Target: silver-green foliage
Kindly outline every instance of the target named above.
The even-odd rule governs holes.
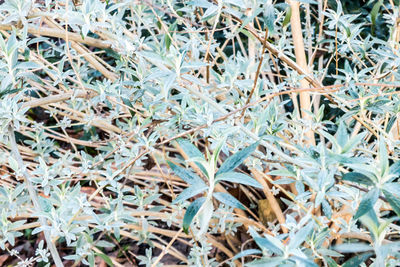
[[[55,1],[5,0],[0,6],[1,26],[6,26],[0,35],[0,163],[8,169],[2,173],[0,188],[0,249],[15,245],[15,240],[22,237],[26,219],[18,219],[21,214],[29,218],[45,218],[49,225],[33,227],[32,235],[48,230],[52,238],[73,251],[63,259],[79,261],[94,267],[96,255],[110,263],[110,258],[96,250],[115,246],[104,236],[111,235],[118,242],[129,235],[139,243],[152,244],[160,239],[148,229],[162,223],[196,232],[186,263],[217,265],[216,259],[207,257],[212,248],[205,233],[215,233],[208,223],[215,218],[221,231],[236,232],[240,224],[234,222],[233,208],[246,209],[242,203],[228,193],[215,191],[216,184],[245,186],[262,194],[262,186],[253,178],[236,168],[244,162],[248,169],[269,170],[268,176],[280,176],[275,185],[294,185],[297,195],[279,195],[286,206],[285,225],[271,221],[267,232],[250,227],[253,246],[227,261],[233,266],[235,260],[244,259],[249,266],[312,266],[318,263],[328,266],[356,266],[370,259],[375,266],[392,265],[399,261],[399,244],[392,233],[399,230],[400,203],[399,122],[400,101],[396,81],[400,80],[398,53],[398,8],[389,1],[370,1],[371,11],[368,15],[346,14],[340,1],[331,1],[321,15],[325,16],[324,33],[319,35],[319,22],[313,17],[310,23],[303,24],[305,42],[310,56],[317,51],[311,47],[324,44],[321,65],[313,64],[311,76],[339,90],[329,92],[335,103],[313,95],[312,101],[318,103],[308,122],[300,117],[302,113],[290,97],[276,94],[298,86],[303,76],[276,57],[265,56],[251,102],[264,97],[268,99],[246,109],[242,118],[234,111],[244,106],[253,87],[254,78],[260,58],[251,58],[248,47],[253,44],[257,56],[262,47],[246,26],[255,24],[255,17],[269,32],[269,43],[291,60],[295,60],[290,24],[291,8],[284,2],[253,0],[186,1],[170,0],[140,1],[115,1],[83,0],[61,5]],[[164,200],[172,196],[159,179],[140,180],[140,171],[148,159],[154,156],[161,164],[161,177],[166,177],[166,165],[188,185],[168,206]],[[64,32],[66,28],[82,37],[82,44],[89,38],[96,38],[106,50],[92,48],[83,53],[62,38],[44,34],[36,36],[29,32],[40,27],[51,27],[52,20],[60,26],[55,29]],[[19,143],[35,190],[44,194],[39,197],[40,209],[34,211],[23,172],[10,151],[9,127],[20,134]],[[185,161],[167,151],[165,160],[159,143],[198,126],[202,128],[177,141],[189,159]],[[29,108],[31,99],[64,94],[72,94],[60,103],[40,105],[52,123],[35,120],[38,110]],[[60,138],[68,141],[68,133],[80,132],[81,143],[66,149],[60,146]],[[46,262],[51,258],[42,241],[37,248],[35,258],[25,260]],[[325,241],[349,233],[356,237],[339,246],[326,246]],[[82,193],[82,185],[89,185],[103,193],[101,207],[91,194]],[[150,267],[156,260],[150,248],[136,260]],[[209,142],[204,154],[191,141],[205,140]],[[317,11],[319,1],[300,1],[302,9],[308,6]],[[104,69],[98,68],[86,56],[93,51]],[[317,139],[315,146],[307,142],[305,132],[313,131]],[[352,214],[348,220],[335,216],[343,208]],[[378,36],[378,22],[387,28],[387,36]],[[160,219],[139,213],[161,212],[164,216]],[[340,227],[339,234],[328,230],[332,222]],[[219,50],[226,39],[233,46],[223,51]],[[349,252],[353,257],[344,263],[340,258]],[[96,95],[77,96],[83,89]],[[332,71],[337,56],[340,60],[337,71]],[[189,165],[196,166],[203,174],[195,173]],[[278,231],[282,226],[289,230],[286,235]],[[264,30],[254,30],[261,37]],[[88,148],[95,143],[95,153]],[[210,82],[205,81],[207,68]],[[317,209],[322,211],[316,215],[311,213]],[[231,155],[225,159],[220,155]]]

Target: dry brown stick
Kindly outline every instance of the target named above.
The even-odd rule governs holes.
[[[114,82],[115,81],[117,80],[118,76],[114,73],[110,71],[100,63],[99,63],[93,55],[87,53],[85,50],[79,43],[71,42],[71,47],[74,49],[84,57],[91,65],[108,79]]]
[[[52,105],[61,109],[63,109],[73,113],[77,115],[78,116],[74,116],[74,119],[80,122],[85,123],[89,123],[89,124],[99,128],[107,132],[112,132],[121,134],[125,133],[124,131],[117,127],[111,124],[106,122],[104,119],[100,118],[95,118],[89,122],[85,119],[84,113],[74,110],[69,108],[64,105],[61,105],[57,103],[54,103],[50,105]]]
[[[156,267],[157,265],[164,256],[168,251],[168,250],[172,245],[178,237],[183,230],[183,228],[181,228],[174,236],[168,244],[162,251],[159,255],[156,260],[151,266],[152,267]]]
[[[300,3],[296,1],[290,0],[288,1],[292,11],[291,19],[290,17],[293,40],[296,59],[296,62],[306,74],[309,74],[308,66],[306,58],[301,24],[299,7]],[[303,118],[308,121],[312,121],[311,115],[307,113],[307,111],[311,113],[311,107],[310,94],[307,92],[301,92],[300,95],[300,105],[302,117]],[[307,143],[310,144],[315,145],[314,131],[310,130],[306,132],[307,139],[308,137]],[[301,87],[308,88],[310,84],[304,77],[300,81]]]
[[[31,108],[54,103],[63,101],[68,100],[73,97],[80,98],[91,98],[95,95],[96,95],[94,92],[88,91],[79,90],[74,92],[55,95],[51,95],[46,97],[39,98],[26,102],[22,104],[22,108]]]
[[[266,49],[266,45],[268,33],[268,27],[266,27],[264,39],[262,48],[261,53],[260,59],[255,76],[253,86],[247,99],[245,105],[249,104],[250,101],[257,85],[257,83],[260,73],[261,68],[264,58],[265,51]],[[245,112],[245,109],[244,109],[241,114],[239,118],[239,120],[242,118]]]
[[[219,7],[218,12],[211,32],[209,37],[207,34],[208,40],[209,38],[206,50],[206,52],[204,60],[205,63],[208,63],[209,59],[209,53],[211,45],[214,39],[214,35],[216,28],[217,24],[218,24],[221,13],[221,9]],[[206,80],[208,84],[209,82],[209,73],[210,65],[207,65],[206,68]]]
[[[182,261],[187,263],[187,257],[186,257],[180,252],[172,247],[172,249],[169,253],[169,254]],[[127,231],[121,230],[120,233],[123,236],[129,238],[133,240],[139,241],[141,239]],[[160,249],[161,251],[163,248],[164,247],[160,244],[156,242],[153,242],[154,246]],[[89,224],[89,226],[93,226],[91,225]],[[93,227],[95,227],[94,224]]]
[[[86,37],[83,39],[81,35],[76,33],[68,32],[67,35],[69,39],[69,40],[95,47],[103,49],[107,49],[111,48],[111,44],[107,42],[105,42],[101,40],[90,37]],[[59,38],[65,39],[66,37],[65,31],[52,28],[42,27],[38,27],[28,26],[28,33],[40,36],[43,36]],[[1,24],[0,26],[0,30],[6,30],[8,31],[13,30],[14,26],[6,24]]]

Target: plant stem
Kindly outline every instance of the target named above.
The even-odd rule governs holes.
[[[299,7],[300,3],[296,1],[288,0],[292,11],[291,22],[291,26],[295,51],[296,61],[302,69],[308,74],[309,72],[305,52],[300,16],[300,12]],[[312,117],[306,111],[311,112],[310,92],[303,92],[298,95],[300,95],[300,103],[302,118],[308,121],[312,121]],[[307,144],[315,145],[314,131],[309,130],[305,133],[308,138]],[[309,88],[310,84],[305,78],[300,79],[300,84],[302,88]]]

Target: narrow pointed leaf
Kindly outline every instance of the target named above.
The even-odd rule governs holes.
[[[199,149],[186,139],[178,139],[177,142],[182,149],[189,158],[189,159],[194,158],[200,158],[205,161],[203,154],[201,153]],[[207,172],[204,166],[198,162],[196,162],[196,164],[204,174],[207,174]]]
[[[373,209],[369,209],[364,215],[360,217],[360,222],[361,220],[362,224],[368,228],[373,239],[379,236],[379,232],[378,234],[379,229],[379,225],[378,218],[374,210]]]
[[[346,127],[343,122],[340,122],[338,129],[336,135],[337,133],[337,141],[340,147],[342,148],[347,144],[348,140],[348,135]]]
[[[284,252],[283,251],[269,240],[266,238],[259,237],[255,237],[254,239],[257,244],[261,247],[266,249],[278,255],[280,255]]]
[[[113,264],[111,259],[106,255],[102,253],[95,253],[95,255],[100,257],[105,261],[108,266],[114,266],[114,264]]]
[[[217,173],[217,175],[223,173],[229,172],[233,170],[241,164],[257,147],[258,146],[258,142],[257,142],[245,148],[226,159],[222,165],[220,167]]]
[[[247,175],[241,173],[235,172],[228,172],[224,173],[217,175],[216,179],[216,183],[222,180],[234,183],[239,183],[245,185],[249,185],[258,188],[262,189],[263,188],[261,184],[253,178]]]
[[[289,24],[291,18],[292,12],[291,7],[290,9],[290,5],[286,10],[286,14],[282,23],[282,26],[285,27]]]
[[[344,180],[353,182],[365,185],[370,186],[374,185],[374,182],[367,176],[363,174],[356,172],[351,172],[343,175],[342,178]]]
[[[270,33],[274,33],[274,26],[275,18],[274,7],[271,3],[270,5],[266,5],[264,11],[264,22],[266,25]]]
[[[243,257],[251,255],[262,254],[262,251],[261,251],[257,249],[249,249],[245,250],[235,255],[232,259],[232,261],[237,260],[235,259],[239,259]]]
[[[384,195],[386,199],[389,203],[391,207],[392,207],[394,212],[399,216],[400,216],[400,199],[394,195],[390,192],[386,190],[382,190]]]
[[[293,256],[289,258],[291,258],[291,259],[296,261],[297,262],[295,263],[300,262],[305,265],[303,266],[312,267],[317,267],[319,266],[312,261],[308,259],[301,257],[297,256]]]
[[[373,253],[367,252],[369,253],[364,253],[353,257],[346,261],[342,266],[343,267],[348,267],[359,266],[373,255]]]
[[[301,228],[294,236],[289,244],[289,248],[291,249],[295,249],[299,247],[306,239],[313,229],[313,223],[311,222],[306,226]]]
[[[190,205],[187,209],[183,219],[183,229],[186,234],[188,234],[188,230],[191,224],[193,219],[200,209],[201,207],[204,203],[206,199],[207,198],[202,197],[197,199],[193,202]]]
[[[398,176],[400,176],[400,161],[398,161],[396,162],[390,166],[389,170],[390,174]]]
[[[178,195],[178,197],[171,203],[173,204],[182,202],[196,195],[201,193],[207,189],[208,188],[205,184],[201,185],[199,185],[195,184],[186,189],[182,191],[182,193]]]
[[[376,188],[370,191],[366,194],[364,196],[362,199],[358,209],[355,215],[354,214],[354,219],[357,219],[366,213],[370,210],[374,208],[373,207],[377,200],[379,196],[379,189]]]
[[[384,175],[389,167],[388,153],[387,150],[385,140],[381,135],[379,143],[379,158],[381,171],[381,175]]]
[[[399,195],[400,197],[400,183],[396,182],[388,182],[383,185],[383,189],[393,194],[394,195]]]
[[[134,107],[133,106],[131,102],[128,98],[122,97],[122,100],[124,104],[131,108],[130,110],[129,108],[129,111],[132,117],[136,116],[135,115]]]
[[[245,210],[245,208],[236,198],[229,194],[227,193],[217,192],[212,195],[217,199],[217,200],[231,207],[238,208],[240,209]]]
[[[225,142],[225,137],[224,139],[220,141],[214,151],[212,156],[214,164],[215,167],[217,165],[217,161],[221,150],[223,145]]]
[[[331,219],[333,212],[331,207],[329,203],[326,199],[324,199],[321,204],[322,208],[322,210],[325,216],[329,219]]]
[[[333,259],[327,256],[324,256],[324,258],[327,263],[328,267],[335,267],[339,266]]]
[[[167,161],[167,163],[169,166],[177,176],[178,176],[184,181],[189,184],[204,184],[203,180],[197,175],[192,172],[177,165],[169,161]]]
[[[213,214],[214,209],[212,200],[211,199],[207,199],[205,203],[204,202],[203,207],[200,212],[198,216],[199,220],[200,229],[199,229],[198,233],[196,233],[197,238],[199,238],[208,231],[209,223]]]

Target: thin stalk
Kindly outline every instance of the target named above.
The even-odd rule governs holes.
[[[260,74],[261,67],[264,59],[264,55],[266,50],[266,45],[268,33],[268,27],[266,27],[264,40],[259,63],[257,69],[254,79],[254,81],[253,86],[249,95],[246,101],[245,105],[249,104],[253,94],[257,85],[258,78]],[[239,118],[239,120],[244,116],[245,110],[243,110]]]
[[[299,2],[291,0],[288,0],[292,11],[292,15],[290,20],[294,46],[295,51],[296,61],[299,65],[307,74],[309,73],[308,66],[306,58],[301,24]],[[310,96],[309,92],[300,93],[300,106],[301,110],[302,118],[308,121],[312,121],[312,118],[308,112],[311,112],[311,105]],[[308,144],[315,145],[314,131],[308,130],[306,133],[308,140],[306,141]],[[304,78],[300,79],[300,84],[302,88],[308,88],[311,84]]]

